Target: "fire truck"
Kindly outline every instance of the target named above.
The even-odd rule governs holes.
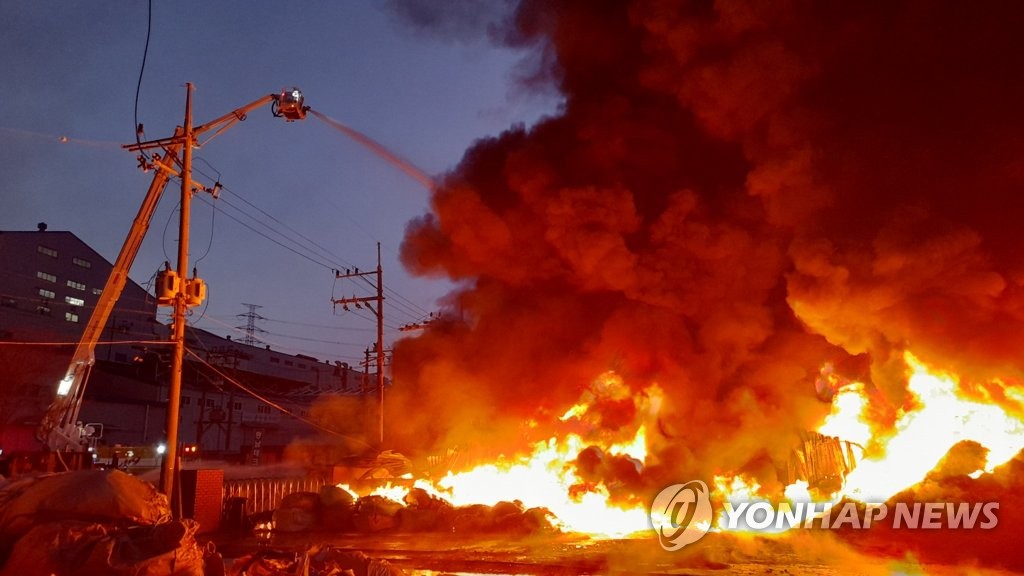
[[[300,91],[295,88],[268,95],[203,125],[192,128],[189,115],[186,131],[180,126],[173,137],[125,145],[126,150],[139,152],[140,167],[155,174],[92,313],[75,348],[65,375],[57,385],[56,397],[43,415],[36,435],[43,445],[42,457],[32,458],[34,467],[49,470],[68,470],[91,467],[96,438],[101,434],[102,425],[84,424],[79,418],[88,377],[95,361],[94,351],[108,319],[128,280],[128,274],[150,224],[151,217],[168,182],[187,170],[180,155],[187,144],[190,148],[199,147],[198,137],[204,133],[215,130],[209,138],[217,136],[237,122],[245,120],[248,112],[270,103],[273,116],[283,118],[289,122],[305,118],[308,108]],[[199,305],[205,295],[205,286],[199,278],[183,278],[168,268],[159,275],[157,281],[158,304],[168,304],[165,294],[181,292],[185,297],[185,306]],[[215,194],[220,184],[215,184],[211,189],[199,187]]]

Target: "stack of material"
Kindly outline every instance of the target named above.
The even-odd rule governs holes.
[[[370,533],[387,531],[410,532],[479,533],[499,533],[526,534],[554,531],[553,516],[546,508],[525,509],[520,502],[499,502],[493,506],[475,505],[458,507],[419,488],[412,488],[401,503],[378,495],[365,496],[355,500],[343,490],[332,486],[323,488],[320,493],[302,492],[287,495],[273,515],[275,531],[298,532],[315,529],[332,531]]]
[[[198,527],[194,521],[172,521],[167,499],[151,485],[121,471],[86,470],[82,471],[22,478],[0,485],[0,576],[49,576],[56,573],[67,576],[100,574],[117,576],[200,575],[205,573],[207,559],[193,537]],[[210,557],[211,566],[218,560]]]

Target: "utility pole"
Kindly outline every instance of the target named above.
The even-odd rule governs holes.
[[[173,309],[173,346],[168,405],[166,419],[167,443],[161,470],[161,482],[162,492],[173,500],[173,489],[176,482],[177,462],[178,426],[185,342],[186,293],[180,284],[174,296]],[[192,193],[191,172],[193,142],[192,109],[192,98],[193,84],[186,83],[186,105],[184,123],[181,136],[183,142],[182,163],[179,175],[181,182],[181,193],[179,215],[179,240],[177,273],[180,280],[188,277],[188,252],[190,205]]]
[[[371,276],[376,275],[376,296],[359,297],[353,296],[349,298],[332,299],[333,304],[342,306],[343,310],[350,311],[350,303],[358,309],[365,307],[375,314],[377,323],[377,339],[375,345],[375,349],[377,373],[377,383],[379,395],[378,435],[381,446],[383,446],[384,438],[384,366],[385,358],[383,342],[383,289],[381,255],[381,247],[378,241],[377,246],[377,267],[375,272],[360,272],[357,267],[354,271],[346,269],[344,274],[340,271],[335,271],[336,279],[341,279]],[[369,357],[367,357],[367,368],[369,364]]]

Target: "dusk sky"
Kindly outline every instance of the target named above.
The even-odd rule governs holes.
[[[557,92],[523,91],[515,77],[524,53],[496,47],[487,40],[487,19],[500,15],[502,2],[465,3],[466,13],[445,21],[444,35],[415,25],[408,6],[382,2],[248,3],[166,2],[153,2],[152,31],[138,105],[138,122],[144,124],[146,140],[170,136],[183,118],[186,82],[194,83],[193,118],[199,125],[285,87],[300,87],[310,107],[371,137],[432,176],[452,169],[475,139],[496,134],[516,123],[530,125],[559,106]],[[424,318],[451,286],[444,280],[412,279],[397,260],[406,222],[427,210],[429,193],[419,183],[313,116],[291,125],[273,117],[266,106],[195,152],[196,179],[209,186],[218,176],[226,191],[218,201],[201,194],[193,202],[190,260],[209,285],[209,305],[192,310],[191,321],[199,327],[240,339],[244,303],[260,304],[262,339],[276,349],[312,355],[324,360],[358,361],[375,336],[370,314],[332,311],[331,297],[372,295],[368,284],[334,280],[331,268],[353,266],[367,271],[375,266],[375,242],[382,242],[386,293],[386,343],[400,336],[398,327]],[[134,140],[134,100],[147,32],[147,2],[74,3],[46,1],[0,4],[0,60],[7,111],[0,123],[0,230],[33,230],[44,221],[51,231],[70,230],[111,262],[116,256],[153,175],[139,171],[134,155],[119,147]],[[176,260],[178,183],[167,188],[130,276],[145,287],[165,260]],[[274,238],[269,240],[238,222]]]

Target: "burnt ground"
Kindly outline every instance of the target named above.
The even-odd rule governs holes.
[[[980,566],[976,560],[961,564],[920,562],[911,554],[903,554],[890,542],[884,550],[854,549],[831,533],[809,532],[772,536],[741,536],[713,533],[682,551],[665,552],[654,539],[596,540],[580,535],[560,534],[502,537],[491,535],[474,537],[439,534],[335,534],[324,531],[292,534],[276,533],[263,536],[217,534],[211,538],[228,561],[260,549],[300,551],[313,544],[326,544],[363,552],[374,558],[385,559],[411,574],[493,574],[506,575],[619,574],[724,575],[784,575],[793,576],[921,574],[941,576],[969,573],[980,576],[1001,576],[1021,573],[1003,569]]]

